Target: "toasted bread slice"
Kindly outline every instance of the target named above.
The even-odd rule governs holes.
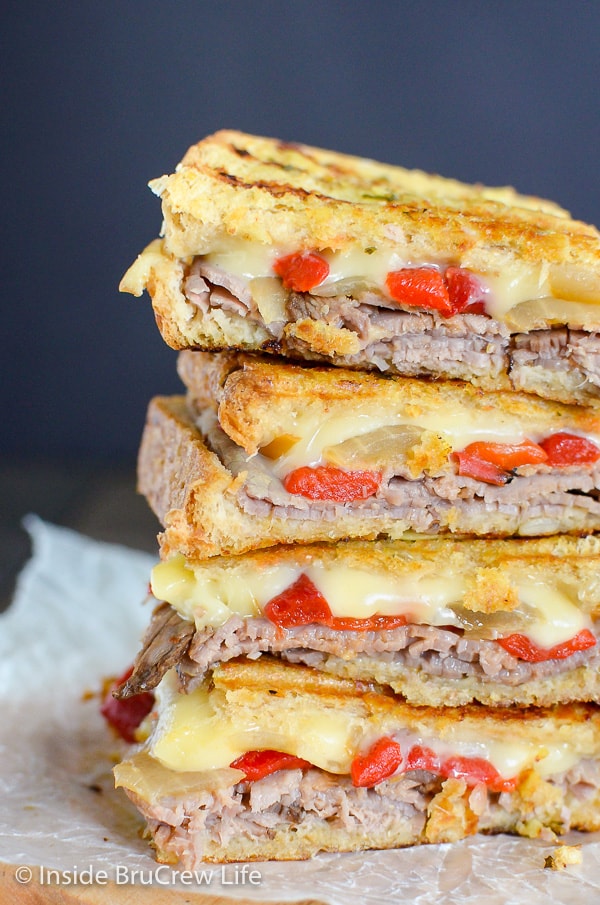
[[[205,861],[309,858],[318,852],[398,847],[418,843],[455,841],[477,832],[510,832],[531,836],[571,829],[599,829],[600,717],[596,705],[575,705],[541,709],[432,708],[412,707],[392,695],[303,668],[264,659],[226,664],[214,671],[212,681],[189,695],[177,694],[166,676],[158,697],[158,720],[144,750],[115,768],[116,779],[144,814],[160,860],[179,860],[189,869]],[[577,793],[584,775],[587,791],[585,798]]]
[[[182,688],[196,687],[216,664],[233,658],[273,653],[295,662],[305,662],[326,672],[390,686],[414,704],[462,704],[475,700],[488,704],[549,704],[574,700],[596,700],[600,694],[599,646],[600,610],[597,576],[600,566],[600,537],[494,540],[423,539],[284,546],[233,557],[216,557],[196,563],[178,555],[154,567],[150,585],[157,600],[168,602],[157,608],[130,677],[121,693],[124,697],[154,688],[167,670],[175,665]]]
[[[208,353],[185,351],[178,356],[178,372],[188,390],[188,400],[196,413],[211,408],[218,413],[219,425],[231,440],[251,456],[283,436],[299,438],[299,442],[309,442],[307,437],[317,431],[333,433],[327,426],[337,423],[340,440],[370,432],[370,426],[417,425],[446,437],[453,451],[459,451],[471,440],[514,442],[525,437],[536,441],[552,433],[568,431],[600,440],[600,407],[567,405],[508,391],[484,392],[465,383],[396,378],[322,366],[305,367],[284,361],[241,353]],[[312,438],[311,453],[314,461],[317,438]],[[329,441],[332,447],[336,439],[330,436]]]
[[[322,150],[231,132],[220,132],[192,147],[174,173],[150,183],[163,202],[164,240],[151,243],[122,279],[121,288],[138,296],[148,288],[162,335],[173,348],[239,348],[405,375],[464,379],[486,388],[513,388],[565,402],[585,402],[600,396],[600,370],[597,366],[600,320],[600,236],[595,228],[576,221],[556,205],[506,189],[485,188]],[[316,275],[289,275],[290,256],[318,262]]]
[[[501,265],[511,253],[527,260],[573,260],[577,252],[589,263],[598,264],[598,233],[591,227],[571,219],[563,209],[549,201],[519,194],[511,188],[488,188],[321,149],[223,130],[191,147],[173,173],[151,181],[151,189],[162,198],[168,249],[179,257],[209,253],[220,243],[234,238],[285,248],[347,249],[355,244],[364,247],[366,238],[398,251],[400,245],[413,260],[418,255],[449,259],[470,254],[483,261],[496,257]]]

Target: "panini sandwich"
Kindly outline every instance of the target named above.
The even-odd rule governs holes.
[[[146,724],[147,742],[115,768],[116,784],[123,788],[143,814],[159,861],[178,861],[190,870],[204,861],[310,858],[319,851],[346,851],[454,841],[477,832],[511,832],[541,838],[570,829],[591,830],[600,828],[600,714],[594,705],[564,705],[546,709],[415,707],[378,689],[323,674],[308,668],[266,660],[233,662],[219,666],[206,682],[188,695],[178,693],[167,673],[157,691],[157,708]]]
[[[139,486],[165,527],[161,542],[164,556],[176,551],[197,558],[282,543],[333,541],[346,538],[402,537],[408,529],[423,534],[449,534],[488,536],[578,534],[600,530],[600,409],[570,406],[511,392],[486,392],[467,384],[387,377],[338,368],[306,367],[234,353],[181,353],[179,370],[188,389],[188,397],[158,398],[151,403],[139,455]]]
[[[180,691],[193,692],[219,664],[239,657],[256,658],[266,654],[354,680],[389,687],[413,704],[456,706],[478,701],[491,706],[536,705],[597,700],[600,696],[600,587],[600,537],[481,541],[443,539],[295,545],[195,562],[178,555],[155,566],[150,585],[158,602],[131,676],[119,691],[121,699],[154,690],[169,669]]]
[[[164,237],[147,247],[123,278],[121,288],[138,296],[148,289],[162,336],[175,349],[245,349],[403,375],[464,379],[487,389],[517,389],[560,401],[586,403],[600,397],[600,236],[595,228],[574,220],[558,205],[504,188],[487,188],[315,148],[223,130],[191,147],[173,173],[151,181],[151,189],[162,199]]]
[[[223,130],[191,147],[175,171],[149,184],[162,201],[163,230],[126,272],[120,288],[137,296],[148,290],[160,331],[177,356],[186,395],[152,399],[139,451],[137,484],[161,522],[160,559],[150,578],[155,610],[134,663],[103,704],[103,714],[135,746],[115,769],[115,778],[144,816],[158,859],[194,868],[204,861],[311,858],[314,854],[455,841],[475,833],[507,832],[546,839],[567,830],[600,830],[600,587],[600,234],[552,202],[295,144]]]

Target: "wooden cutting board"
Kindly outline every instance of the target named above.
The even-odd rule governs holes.
[[[265,895],[264,899],[234,899],[208,892],[169,889],[162,885],[151,885],[137,886],[130,884],[118,885],[114,883],[71,886],[40,882],[40,867],[27,867],[0,863],[0,905],[66,905],[277,905],[283,900]],[[293,905],[326,905],[321,901],[302,899]],[[17,882],[16,871],[21,871],[20,876],[25,882]],[[27,870],[31,870],[31,879],[28,880]]]

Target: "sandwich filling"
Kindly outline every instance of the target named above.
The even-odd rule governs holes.
[[[485,315],[505,324],[513,331],[533,329],[545,323],[561,323],[588,328],[600,322],[600,280],[594,275],[565,264],[511,263],[498,272],[474,272],[467,268],[429,261],[421,263],[405,260],[389,248],[384,250],[371,246],[341,252],[308,250],[279,251],[265,246],[232,239],[226,247],[194,259],[185,282],[185,293],[189,301],[205,309],[212,304],[227,307],[227,291],[251,313],[258,314],[265,324],[285,320],[285,306],[289,293],[309,293],[316,304],[320,301],[325,316],[329,299],[355,298],[382,308],[415,308],[439,312],[444,318],[466,313]],[[222,298],[211,301],[210,286],[222,288]],[[240,308],[232,302],[232,311]]]
[[[119,692],[123,698],[154,688],[168,669],[175,667],[180,687],[191,692],[216,664],[241,656],[257,658],[264,653],[278,653],[288,661],[307,664],[329,672],[388,685],[418,703],[438,703],[441,695],[452,693],[455,701],[593,699],[599,688],[590,678],[598,661],[597,584],[595,558],[577,556],[575,540],[565,552],[544,550],[538,541],[528,541],[532,549],[512,552],[510,542],[498,543],[497,559],[479,560],[476,551],[463,555],[460,542],[444,555],[436,555],[436,541],[378,545],[381,558],[361,559],[360,552],[370,544],[351,545],[340,557],[306,547],[302,554],[291,548],[279,555],[255,554],[217,564],[193,564],[179,555],[154,567],[151,585],[155,597],[165,602],[156,609],[132,675]],[[556,685],[561,676],[567,684]]]
[[[204,413],[197,423],[208,444],[234,477],[239,477],[238,503],[245,512],[289,519],[333,520],[353,513],[372,519],[385,516],[406,521],[406,527],[421,533],[435,533],[456,519],[455,531],[476,534],[509,534],[540,535],[577,530],[597,530],[600,525],[600,434],[568,431],[540,431],[533,416],[520,420],[493,409],[488,412],[420,411],[415,417],[382,415],[357,402],[351,415],[330,416],[317,423],[310,413],[299,414],[256,454],[250,456],[225,433],[213,412]]]
[[[596,277],[567,264],[534,264],[514,261],[494,272],[441,263],[407,261],[396,253],[366,245],[351,252],[278,252],[267,246],[233,240],[219,250],[183,262],[167,255],[158,239],[143,252],[124,277],[121,288],[138,296],[148,287],[163,336],[175,348],[245,348],[407,376],[427,375],[472,381],[480,386],[521,390],[564,402],[585,402],[598,396],[600,384],[600,284]]]

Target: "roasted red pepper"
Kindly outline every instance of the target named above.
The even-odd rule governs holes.
[[[452,756],[442,761],[439,774],[445,778],[454,778],[463,779],[469,787],[482,783],[491,791],[495,792],[510,791],[517,787],[518,777],[506,779],[497,771],[493,765],[483,758],[475,757]]]
[[[425,746],[415,745],[410,750],[406,759],[405,768],[407,772],[414,770],[422,770],[439,774],[440,768],[439,758],[432,749]]]
[[[583,629],[574,637],[551,648],[542,648],[537,646],[525,635],[517,633],[496,640],[507,652],[520,659],[529,662],[541,662],[552,659],[564,659],[579,651],[595,646],[597,638],[587,629]]]
[[[273,268],[276,274],[281,277],[284,287],[299,292],[305,292],[309,291],[321,283],[327,278],[330,268],[326,260],[314,252],[297,252],[278,258],[274,263]]]
[[[465,269],[456,267],[448,267],[444,273],[444,277],[448,290],[452,314],[459,313],[486,314],[486,307],[485,307],[487,291],[475,275]]]
[[[361,632],[372,631],[380,631],[391,630],[406,625],[407,621],[406,617],[401,615],[397,616],[391,615],[375,615],[365,618],[339,617],[332,617],[327,624],[330,628],[343,631],[357,631]]]
[[[316,623],[341,631],[377,631],[390,630],[406,624],[406,616],[376,615],[362,619],[349,617],[334,617],[326,600],[306,574],[302,574],[295,582],[268,602],[263,609],[264,615],[272,622],[282,628],[288,628]]]
[[[505,470],[510,470],[517,467],[530,464],[538,464],[546,461],[548,456],[541,446],[529,440],[517,444],[501,443],[480,441],[469,444],[463,452],[494,464]]]
[[[402,754],[400,745],[392,739],[387,737],[383,737],[374,743],[365,755],[357,755],[351,763],[351,776],[354,787],[372,787],[393,775],[402,764]]]
[[[309,762],[293,755],[272,750],[258,750],[245,753],[231,763],[230,767],[244,771],[247,781],[256,781],[282,769],[304,769],[311,766]]]
[[[448,317],[461,313],[486,314],[485,306],[487,291],[475,275],[465,269],[457,267],[448,267],[443,274],[437,269],[430,267],[402,268],[388,273],[386,279],[386,287],[391,298],[404,305],[439,311],[443,316]]]
[[[541,441],[540,445],[546,453],[548,464],[557,467],[579,464],[592,464],[600,459],[600,447],[585,438],[565,432],[558,432]]]
[[[524,465],[545,463],[549,457],[542,446],[527,440],[518,444],[500,443],[481,441],[471,443],[461,451],[453,454],[455,459],[458,463],[458,474],[471,477],[484,482],[499,485],[506,483],[510,478],[509,471]]]
[[[443,778],[454,778],[463,779],[469,787],[482,783],[492,792],[511,791],[517,786],[518,777],[505,779],[490,762],[482,758],[457,755],[441,758],[430,748],[418,744],[411,748],[404,762],[399,744],[389,737],[383,737],[374,744],[366,754],[355,757],[351,766],[351,775],[354,786],[370,787],[390,777],[402,767],[402,773],[421,770],[433,773]]]
[[[272,622],[282,628],[288,628],[315,623],[328,624],[332,617],[331,611],[324,597],[306,575],[302,574],[294,583],[269,601],[263,609],[264,615]]]
[[[131,675],[134,667],[130,667],[120,678],[111,684],[103,699],[100,710],[101,714],[125,741],[133,744],[136,740],[135,731],[144,719],[151,711],[154,705],[154,695],[149,692],[143,692],[122,700],[115,698],[112,693],[125,682]]]
[[[466,449],[452,454],[452,458],[458,463],[458,475],[465,476],[490,484],[501,486],[507,483],[511,478],[510,474],[503,469],[496,465],[469,453]]]
[[[338,502],[349,502],[361,499],[366,499],[374,495],[378,490],[382,477],[380,473],[368,471],[348,471],[332,466],[318,466],[314,467],[302,466],[289,473],[283,480],[283,485],[288,492],[301,495],[313,499],[328,500]]]
[[[405,268],[388,273],[386,279],[386,286],[390,296],[394,300],[404,305],[437,310],[444,316],[451,316],[453,312],[448,289],[443,276],[438,270],[428,267],[419,267],[415,268]]]

